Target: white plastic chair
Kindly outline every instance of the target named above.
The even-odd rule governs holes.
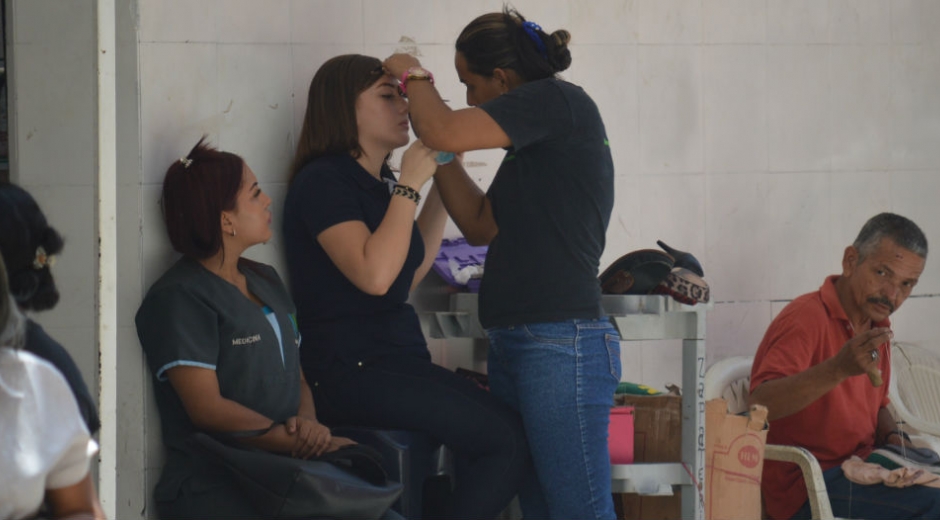
[[[706,400],[721,398],[728,402],[728,412],[735,414],[746,411],[749,393],[751,367],[754,359],[749,356],[735,356],[715,363],[706,371],[704,394]],[[800,466],[806,484],[813,519],[824,520],[834,519],[821,469],[815,457],[808,450],[798,447],[766,444],[765,449],[765,460],[789,462]]]
[[[889,395],[898,419],[918,431],[909,432],[915,445],[929,448],[940,453],[940,351],[908,343],[896,342],[891,346],[891,379],[889,389]]]

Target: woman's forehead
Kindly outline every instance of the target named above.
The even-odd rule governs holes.
[[[388,73],[384,73],[373,85],[373,88],[380,88],[386,86],[397,87],[399,83],[399,79]]]

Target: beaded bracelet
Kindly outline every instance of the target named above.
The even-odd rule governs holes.
[[[403,196],[413,201],[417,204],[421,201],[421,195],[414,189],[412,187],[400,184],[397,184],[393,190],[392,195],[398,195]]]

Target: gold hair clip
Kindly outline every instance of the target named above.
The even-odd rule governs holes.
[[[178,160],[183,164],[184,168],[184,169],[188,169],[191,165],[193,161],[189,158],[185,157],[182,157]]]
[[[38,246],[36,250],[35,257],[33,261],[32,266],[34,269],[39,270],[46,266],[51,267],[55,264],[55,255],[48,255],[44,248],[42,246]]]

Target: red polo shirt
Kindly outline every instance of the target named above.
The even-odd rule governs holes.
[[[840,464],[854,454],[864,459],[873,449],[879,409],[887,405],[890,376],[890,350],[887,343],[879,348],[883,385],[875,389],[864,374],[848,378],[828,393],[801,411],[770,423],[767,440],[769,444],[795,445],[806,448],[815,455],[824,471]],[[846,342],[854,336],[854,331],[842,307],[835,286],[838,275],[828,277],[819,290],[799,297],[786,306],[770,325],[755,356],[752,368],[751,392],[763,382],[797,374],[836,355]],[[799,467],[789,463],[765,461],[762,481],[762,489],[767,513],[775,520],[787,519],[793,516],[807,499],[806,487]],[[872,324],[875,327],[890,327],[889,320]]]

